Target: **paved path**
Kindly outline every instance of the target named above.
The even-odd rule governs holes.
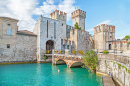
[[[111,77],[109,76],[103,76],[103,86],[115,86],[115,85]]]

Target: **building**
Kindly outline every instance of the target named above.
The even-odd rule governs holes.
[[[18,31],[18,25],[17,27],[18,20],[12,18],[4,17],[0,17],[0,60],[1,62],[12,61],[30,61],[35,60],[39,61],[44,60],[43,54],[44,56],[45,52],[45,51],[49,50],[51,55],[52,51],[52,49],[65,51],[65,49],[69,49],[70,51],[74,50],[78,51],[82,50],[81,51],[85,52],[92,49],[97,49],[102,51],[105,50],[123,50],[125,51],[130,50],[130,47],[125,40],[115,40],[115,26],[111,25],[102,24],[94,27],[94,35],[92,36],[88,33],[90,32],[85,31],[85,24],[86,12],[83,11],[79,9],[71,13],[71,17],[73,21],[73,26],[67,25],[66,23],[67,17],[67,13],[57,10],[53,11],[55,12],[50,13],[50,18],[45,17],[41,15],[38,19],[34,29],[33,32],[28,31],[26,30]],[[77,22],[78,24],[81,29],[81,30],[78,29],[74,27]]]
[[[70,26],[66,24],[67,16],[68,15],[64,12],[57,10],[53,11],[55,12],[50,13],[50,18],[43,17],[42,14],[38,19],[34,29],[33,33],[37,35],[37,57],[38,61],[42,60],[44,54],[46,50],[52,51],[52,49],[59,50],[65,51],[63,50],[68,49],[71,51],[74,50],[78,51],[81,50],[85,52],[88,50],[93,49],[93,43],[92,36],[88,33],[90,32],[85,31],[85,24],[86,12],[83,11],[79,9],[75,11],[71,14],[73,21],[73,26]],[[81,27],[81,30],[75,29],[74,27],[76,22],[78,23],[79,27]]]
[[[36,53],[35,55],[36,50],[37,36],[38,35],[36,35],[31,32],[25,30],[19,31],[18,30],[18,25],[17,27],[18,20],[12,18],[4,17],[0,17],[0,62],[16,61],[25,61],[36,60]]]

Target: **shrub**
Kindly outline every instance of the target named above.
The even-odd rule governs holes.
[[[104,53],[102,54],[106,54],[110,53],[106,50],[102,52]]]
[[[44,55],[43,54],[44,60],[48,59],[48,56]]]
[[[76,53],[76,51],[73,50],[72,53],[74,56]]]
[[[58,50],[56,50],[55,53],[58,53]]]
[[[83,50],[82,52],[80,49],[79,54],[83,55]]]
[[[87,52],[83,54],[83,60],[84,58],[83,63],[84,63],[86,67],[87,66],[91,69],[88,71],[91,71],[95,73],[96,73],[96,69],[98,61],[98,58],[95,51],[91,50],[89,51],[87,51]]]
[[[63,51],[59,51],[59,54],[63,53],[61,52]]]
[[[129,42],[126,43],[129,44],[130,44],[130,40]]]

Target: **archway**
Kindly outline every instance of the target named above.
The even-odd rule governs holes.
[[[48,54],[52,54],[52,49],[56,48],[55,47],[54,44],[55,46],[55,42],[51,40],[48,40],[46,43],[46,50],[49,50],[51,52]]]
[[[69,67],[81,67],[85,64],[81,62],[80,62],[76,62],[74,63]]]
[[[111,50],[111,44],[109,44],[109,50]]]
[[[59,65],[66,64],[66,62],[64,60],[60,59],[57,61],[56,60],[56,64]]]

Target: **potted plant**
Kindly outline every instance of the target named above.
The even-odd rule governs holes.
[[[59,51],[59,54],[63,53],[61,52],[63,51]]]
[[[83,55],[83,51],[80,50],[79,52],[78,50],[79,54]]]
[[[109,54],[109,53],[106,49],[105,51],[104,49],[103,54]]]
[[[76,55],[76,51],[73,50],[72,53],[74,55]]]
[[[56,50],[55,53],[58,53],[58,50]]]

